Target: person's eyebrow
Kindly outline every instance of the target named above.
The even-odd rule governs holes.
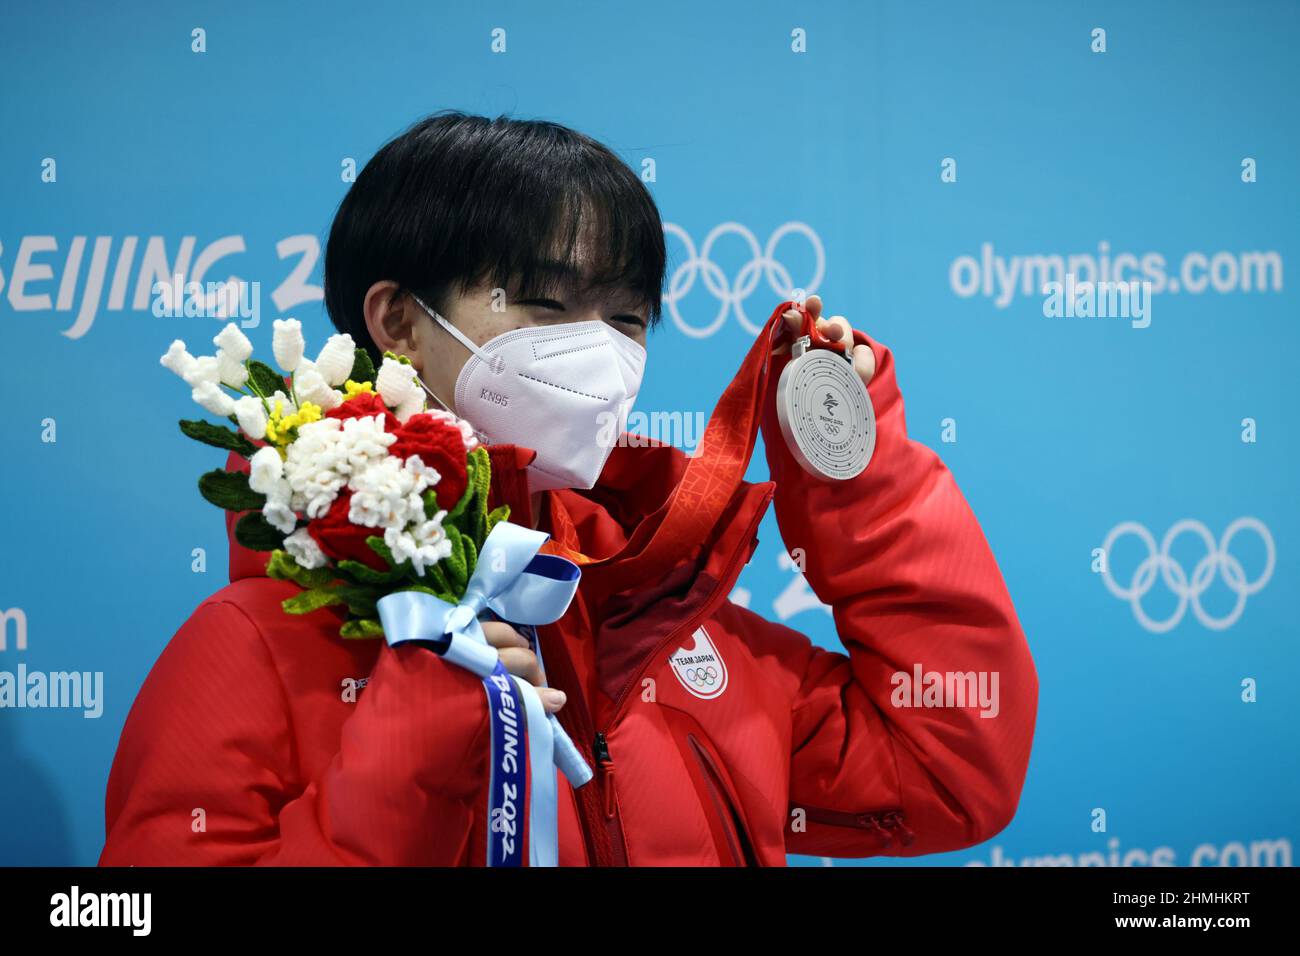
[[[536,274],[548,277],[551,281],[545,282],[546,286],[570,292],[580,287],[584,278],[583,274],[570,263],[562,261],[548,259],[533,263],[533,270]],[[525,289],[523,294],[532,294],[540,283],[533,281],[534,288]]]

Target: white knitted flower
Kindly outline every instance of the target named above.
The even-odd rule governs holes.
[[[255,492],[268,495],[271,488],[284,480],[284,472],[283,463],[279,453],[274,447],[267,446],[258,450],[250,460],[249,486]]]
[[[406,459],[403,467],[421,477],[424,482],[424,488],[436,486],[441,480],[441,474],[434,468],[425,464],[423,460],[417,455],[410,455]]]
[[[327,565],[327,557],[306,528],[300,528],[287,536],[284,540],[284,548],[294,559],[301,566],[308,569],[315,569]]]
[[[234,414],[242,431],[252,439],[260,440],[265,437],[267,422],[267,417],[262,399],[252,396],[245,396],[235,400]],[[274,456],[279,459],[278,453]]]
[[[247,360],[253,352],[253,347],[249,339],[245,336],[236,323],[231,323],[226,325],[212,342],[235,361],[241,363]]]
[[[286,395],[282,390],[276,390],[267,400],[268,405],[273,411],[277,406],[277,400],[280,404],[281,414],[285,416],[290,415],[297,411],[298,407],[290,396]]]
[[[417,373],[413,365],[401,362],[390,357],[385,357],[376,376],[375,388],[388,407],[399,407],[413,395],[422,401],[423,391],[415,381]]]
[[[355,361],[355,343],[349,333],[337,333],[328,339],[317,359],[315,365],[327,384],[337,387],[346,383]]]
[[[417,548],[413,537],[410,533],[397,528],[387,528],[383,536],[385,544],[389,549],[396,564],[411,559]]]
[[[220,386],[213,382],[207,381],[201,381],[192,391],[193,400],[215,415],[228,417],[235,412],[235,402],[231,397],[221,390]]]
[[[278,319],[273,322],[274,329],[272,346],[273,354],[278,365],[284,372],[291,373],[296,370],[303,357],[305,345],[301,324],[298,319]]]
[[[202,382],[209,382],[213,384],[219,384],[221,380],[219,360],[214,356],[203,356],[198,358],[192,363],[187,365],[181,372],[183,379],[193,388],[197,388]]]
[[[447,513],[445,510],[440,510],[431,518],[421,521],[412,532],[416,540],[422,547],[441,546],[445,542],[447,547],[443,556],[450,555],[451,545],[443,528],[443,521]]]
[[[414,415],[423,411],[425,402],[422,392],[417,388],[409,394],[397,405],[393,409],[393,413],[400,422],[405,423]]]
[[[431,519],[418,522],[410,531],[400,531],[396,529],[386,529],[384,539],[396,561],[410,560],[418,576],[423,576],[427,567],[436,563],[451,554],[451,544],[442,527],[442,520],[447,512],[441,510]]]
[[[291,504],[312,519],[325,514],[350,475],[350,470],[341,445],[342,435],[341,423],[338,419],[325,418],[299,427],[298,436],[288,447],[283,465],[284,475],[292,491]]]
[[[350,474],[359,473],[371,463],[389,458],[388,447],[397,440],[397,436],[384,430],[382,417],[377,415],[343,419],[339,453],[346,462]]]
[[[269,485],[265,493],[268,503],[281,504],[294,510],[292,502],[292,489],[287,479],[282,478]]]
[[[239,428],[243,429],[244,434],[256,441],[262,441],[266,436],[266,409],[260,399],[248,394],[243,397],[235,399],[235,416],[239,421]],[[279,459],[278,452],[275,459]]]
[[[337,390],[330,386],[313,363],[309,367],[305,360],[294,373],[294,390],[301,401],[315,403],[324,411],[328,411],[339,405],[343,400],[341,395]]]
[[[222,383],[237,389],[241,388],[248,379],[248,371],[245,365],[231,354],[223,349],[219,349],[216,355],[219,378]]]
[[[295,530],[297,523],[297,516],[289,506],[281,502],[268,500],[267,504],[262,508],[262,513],[269,524],[287,535]]]
[[[428,485],[427,480],[418,470],[405,468],[403,463],[390,456],[374,462],[353,475],[349,482],[352,495],[350,504],[349,519],[352,523],[367,527],[402,529],[411,522],[423,520],[424,515],[421,494]]]
[[[161,364],[185,380],[187,372],[192,372],[196,367],[197,363],[195,358],[188,353],[185,343],[178,339],[172,342],[167,352],[159,359]],[[187,383],[192,385],[197,383],[189,383],[187,378]]]

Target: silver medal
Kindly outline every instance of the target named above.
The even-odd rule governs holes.
[[[875,447],[876,427],[874,412],[866,386],[855,370],[851,358],[837,349],[810,348],[811,339],[805,334],[792,344],[792,358],[782,372],[777,389],[777,410],[780,427],[791,453],[807,472],[824,479],[847,480],[860,474],[869,462]]]

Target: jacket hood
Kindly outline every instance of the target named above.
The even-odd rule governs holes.
[[[771,499],[774,484],[741,482],[711,533],[697,534],[696,540],[677,540],[670,556],[659,549],[647,554],[646,544],[655,536],[690,459],[682,450],[638,436],[635,444],[618,445],[613,451],[595,487],[589,490],[564,489],[545,493],[548,513],[542,515],[539,527],[553,535],[546,549],[569,555],[583,565],[583,576],[649,582],[659,580],[685,561],[701,566],[720,545],[732,543],[735,534],[753,527]],[[524,473],[536,453],[529,449],[511,445],[488,446],[493,469],[489,505],[510,504],[512,519],[523,523],[532,518]],[[235,540],[234,528],[242,513],[226,512],[231,582],[265,575],[269,553],[250,550]],[[249,473],[249,461],[232,451],[226,469]],[[622,589],[612,586],[610,594]]]

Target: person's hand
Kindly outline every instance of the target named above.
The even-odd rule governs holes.
[[[805,302],[805,306],[814,320],[817,331],[836,343],[853,343],[853,328],[843,316],[837,315],[824,319],[820,317],[824,305],[818,295],[810,295]],[[852,350],[853,365],[865,384],[869,384],[876,369],[874,354],[868,345],[855,345]],[[797,310],[791,309],[783,315],[789,335],[784,343],[773,349],[773,354],[782,354],[789,351],[790,343],[802,333],[802,317]]]
[[[545,687],[545,677],[537,657],[531,649],[526,637],[509,624],[497,621],[485,621],[480,624],[488,644],[497,649],[502,663],[508,672],[529,682],[537,688],[539,697],[547,713],[556,713],[563,707],[567,699],[563,691]]]

